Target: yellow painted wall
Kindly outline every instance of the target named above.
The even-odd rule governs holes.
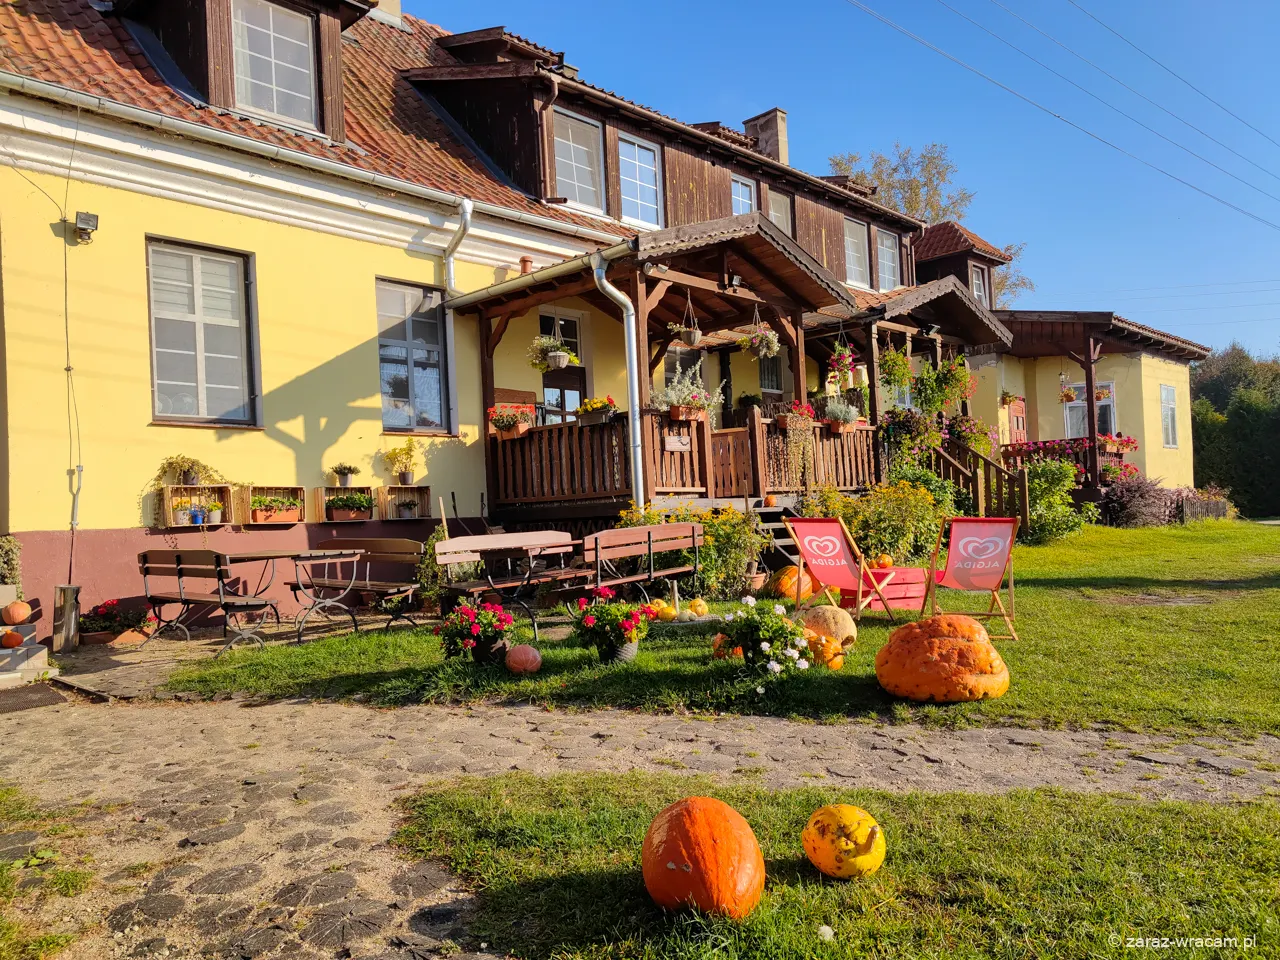
[[[759,362],[751,356],[738,350],[729,354],[732,385],[733,399],[736,407],[737,398],[745,394],[760,395],[760,383]]]
[[[971,401],[971,413],[991,426],[997,426],[1001,443],[1010,442],[1010,428],[1007,408],[1001,405],[1000,396],[1006,391],[1017,396],[1026,396],[1025,369],[1024,364],[1034,364],[1034,361],[1024,361],[1020,358],[1003,355],[993,361],[976,358],[971,361],[971,368],[978,384],[977,390]],[[1031,398],[1028,397],[1028,424],[1033,423],[1030,412]]]
[[[1126,456],[1138,464],[1144,475],[1161,480],[1164,486],[1194,486],[1189,365],[1145,354],[1141,359],[1141,393],[1144,428],[1142,445],[1138,453]],[[1177,446],[1167,449],[1163,442],[1160,389],[1162,384],[1174,387],[1177,413]]]
[[[627,407],[627,391],[625,349],[620,321],[605,315],[591,307],[579,298],[567,298],[544,309],[560,308],[569,316],[579,317],[580,359],[587,370],[587,396],[612,395],[621,409]],[[495,386],[533,392],[540,403],[542,399],[542,373],[530,366],[527,357],[528,346],[539,331],[540,309],[534,309],[524,316],[512,319],[495,352],[494,360]]]
[[[179,454],[198,457],[234,481],[311,487],[327,483],[325,468],[341,459],[361,466],[363,483],[384,484],[389,477],[375,453],[401,439],[382,432],[376,336],[375,277],[439,285],[440,261],[381,244],[359,241],[98,185],[75,183],[69,208],[95,211],[102,223],[92,243],[69,248],[70,336],[85,471],[80,516],[82,529],[140,527],[151,506],[140,501],[162,457]],[[55,232],[53,206],[10,167],[0,167],[0,258],[9,416],[8,463],[9,527],[16,531],[64,528],[70,518],[62,297],[63,240]],[[253,255],[264,430],[152,425],[146,241],[148,235]],[[482,420],[478,343],[474,320],[455,325],[455,360],[460,426],[458,437],[427,440],[427,454],[416,470],[440,494],[456,493],[462,515],[478,514],[484,473],[478,429]],[[470,290],[495,282],[494,268],[458,263],[459,284]],[[31,175],[44,189],[61,198],[66,183],[60,179]]]

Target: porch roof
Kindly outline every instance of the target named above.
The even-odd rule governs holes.
[[[759,306],[782,315],[832,310],[856,313],[860,310],[854,295],[813,257],[760,213],[750,213],[722,219],[644,233],[598,251],[607,263],[610,282],[638,276],[679,289],[680,300],[687,294],[704,332],[727,329],[746,323]],[[455,311],[482,311],[491,316],[517,315],[540,304],[575,295],[597,303],[611,316],[617,309],[595,290],[589,254],[557,263],[446,301]],[[658,326],[679,321],[684,304],[661,303],[661,299],[650,306],[649,315]]]
[[[996,313],[1013,332],[1013,341],[1004,352],[1021,357],[1060,356],[1077,349],[1090,336],[1101,341],[1102,351],[1118,353],[1149,350],[1183,361],[1196,361],[1205,359],[1211,351],[1206,346],[1127,319],[1107,311],[1058,311],[1002,310]]]

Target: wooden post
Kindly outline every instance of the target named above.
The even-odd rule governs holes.
[[[722,419],[722,427],[732,426],[732,419],[734,402],[731,363],[731,348],[723,348],[718,351],[720,377],[723,382],[725,392],[723,400],[721,413]]]
[[[489,507],[491,511],[497,500],[497,474],[494,460],[496,455],[495,442],[489,435],[488,411],[495,403],[494,354],[491,346],[492,334],[492,320],[484,310],[479,313],[478,328],[481,352],[482,418],[480,433],[484,455],[484,464]],[[447,522],[442,506],[442,522]]]
[[[713,497],[715,488],[713,473],[714,468],[712,454],[711,439],[712,431],[709,413],[707,417],[697,422],[700,446],[698,463],[701,476],[701,482],[705,489],[705,496],[709,498]]]
[[[632,277],[632,299],[636,309],[637,341],[637,357],[643,366],[635,372],[639,379],[639,398],[642,409],[649,407],[650,397],[650,373],[647,362],[650,358],[649,335],[649,309],[646,280],[641,270],[636,269]]]
[[[876,324],[870,323],[865,327],[867,341],[866,362],[869,385],[869,401],[868,420],[871,427],[877,428],[880,422],[879,379],[879,344]],[[884,479],[882,449],[878,436],[873,436],[872,445],[874,481],[879,484]]]
[[[808,402],[807,383],[807,373],[803,324],[803,315],[798,313],[791,316],[790,320],[793,327],[795,344],[791,351],[791,361],[793,381],[793,388],[796,400],[803,404]]]
[[[1090,441],[1086,454],[1088,476],[1086,482],[1090,487],[1098,487],[1100,479],[1100,463],[1098,437],[1098,427],[1095,366],[1097,357],[1095,352],[1098,342],[1093,336],[1086,336],[1082,361],[1085,374],[1086,405],[1087,415],[1087,434]]]
[[[654,441],[655,436],[661,441],[661,431],[651,429],[651,423],[659,418],[660,414],[649,412],[643,412],[640,419],[642,434],[642,444],[645,464],[644,477],[644,502],[648,505],[652,504],[655,494],[658,465],[662,451],[656,448]]]
[[[752,478],[752,489],[755,496],[762,497],[767,494],[767,451],[766,432],[761,407],[753,405],[747,408],[747,426]]]

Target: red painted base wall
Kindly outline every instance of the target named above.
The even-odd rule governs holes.
[[[54,587],[71,582],[79,585],[82,612],[107,599],[118,599],[130,606],[144,606],[142,578],[138,570],[137,554],[150,549],[210,549],[229,554],[258,551],[313,549],[326,540],[386,538],[425,540],[439,523],[435,519],[351,524],[300,524],[288,527],[252,529],[225,527],[203,533],[198,529],[161,531],[141,528],[79,531],[74,537],[74,579],[68,580],[72,539],[69,531],[18,532],[13,535],[22,543],[23,591],[38,615],[39,637],[50,636],[55,598]],[[291,615],[298,609],[284,583],[294,578],[294,567],[291,561],[277,561],[275,582],[266,594],[278,600],[281,616]],[[264,567],[262,562],[239,564],[246,585],[242,588],[252,592]],[[476,518],[460,522],[450,521],[450,534],[480,533],[485,529],[482,521]]]

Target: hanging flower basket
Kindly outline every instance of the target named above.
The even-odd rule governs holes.
[[[579,363],[577,356],[571,351],[567,349],[564,343],[556,337],[547,335],[539,335],[531,342],[527,355],[531,367],[544,373],[553,370],[560,370]]]
[[[549,352],[546,356],[546,364],[549,370],[559,370],[567,368],[570,364],[571,360],[571,354],[566,351],[561,350]]]
[[[1096,389],[1094,395],[1096,402],[1102,402],[1110,399],[1112,395],[1111,389],[1107,387],[1101,387]]]
[[[682,323],[668,325],[668,331],[678,337],[686,346],[695,347],[699,344],[703,336],[692,304],[691,293],[686,291],[687,300]]]
[[[778,335],[774,331],[763,326],[760,316],[758,306],[754,306],[752,332],[746,336],[740,338],[735,342],[739,350],[758,359],[772,358],[780,352],[781,347]]]
[[[1060,394],[1060,403],[1065,404],[1076,402],[1078,398],[1077,391],[1073,388],[1069,387],[1063,389]]]

